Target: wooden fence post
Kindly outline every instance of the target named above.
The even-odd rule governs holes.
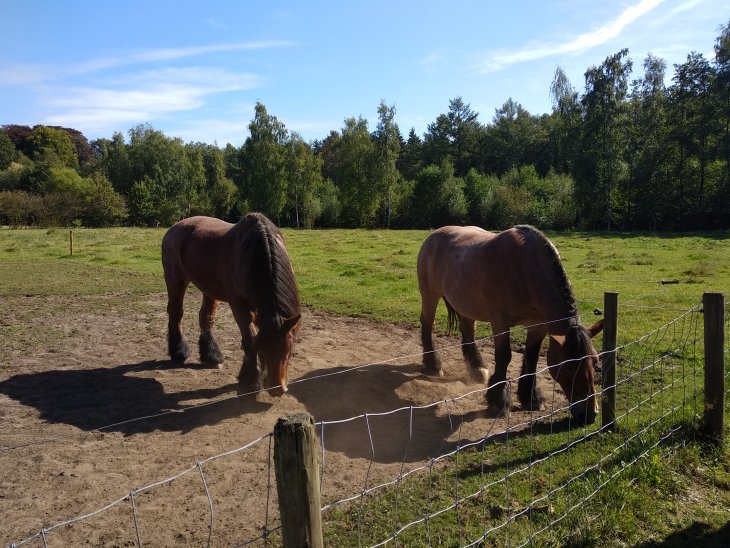
[[[73,231],[74,230],[70,230],[69,233],[69,243],[70,255],[73,256],[74,250]]]
[[[289,417],[279,418],[274,429],[274,455],[275,471],[282,527],[282,540],[284,548],[323,548],[319,470],[318,455],[315,442],[316,436],[313,417],[307,413],[300,413]]]
[[[705,396],[704,407],[704,423],[703,434],[721,443],[723,436],[724,390],[724,295],[720,293],[704,293],[703,298],[704,322],[704,346],[705,366],[704,389]]]
[[[615,372],[618,304],[618,292],[604,292],[604,322],[602,355],[601,359],[602,365],[602,390],[601,413],[601,424],[603,429],[615,430],[615,391],[616,377]]]

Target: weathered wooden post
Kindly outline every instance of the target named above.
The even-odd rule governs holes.
[[[284,548],[322,548],[323,544],[318,455],[315,442],[316,436],[313,417],[307,413],[301,413],[289,417],[279,418],[274,429],[274,460],[282,528],[282,540]]]
[[[703,298],[704,322],[704,345],[705,365],[704,388],[705,397],[704,408],[704,424],[703,433],[717,442],[722,442],[723,434],[724,397],[725,388],[724,383],[724,295],[720,293],[704,293]]]
[[[604,321],[602,355],[601,359],[602,365],[602,386],[601,419],[602,428],[609,430],[615,430],[615,393],[616,377],[615,373],[618,303],[618,292],[604,292]]]
[[[73,234],[73,230],[70,230],[69,233],[69,241],[70,255],[73,256],[74,249]]]

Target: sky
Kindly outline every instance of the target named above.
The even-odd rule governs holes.
[[[404,136],[413,128],[420,137],[440,114],[448,113],[449,101],[460,96],[485,123],[491,122],[497,109],[511,98],[533,114],[551,112],[550,88],[557,66],[563,69],[578,93],[585,91],[585,71],[626,47],[634,64],[632,79],[643,75],[643,61],[649,53],[666,60],[669,85],[675,64],[684,62],[692,50],[714,59],[713,46],[722,26],[730,23],[730,4],[725,0],[453,0],[448,2],[429,0],[310,1],[126,0],[118,2],[37,0],[0,0],[0,124],[55,125],[79,129],[88,139],[109,138],[142,123],[182,140],[242,146],[258,101],[290,130],[310,142],[342,129],[347,118],[363,117],[371,131],[376,127],[379,102],[395,107],[395,120]]]

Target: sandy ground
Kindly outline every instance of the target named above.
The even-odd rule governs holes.
[[[227,361],[221,370],[206,368],[194,361],[181,366],[168,363],[165,354],[165,297],[161,294],[144,296],[50,297],[0,298],[0,328],[8,337],[0,349],[0,542],[7,546],[67,520],[92,513],[134,492],[134,509],[130,497],[95,515],[44,533],[47,546],[134,546],[138,535],[147,546],[206,545],[210,533],[212,546],[235,546],[260,537],[265,529],[275,529],[279,522],[269,435],[279,417],[306,410],[318,421],[337,421],[368,413],[367,417],[317,428],[323,445],[322,490],[324,504],[351,496],[463,444],[503,430],[508,422],[485,417],[483,391],[453,402],[448,400],[482,387],[465,384],[465,369],[456,338],[438,337],[446,376],[437,379],[421,375],[418,331],[397,326],[305,310],[299,338],[290,366],[290,391],[280,399],[264,394],[236,398],[236,378],[242,357],[237,329],[227,306],[221,305],[216,332]],[[196,341],[197,297],[187,298],[185,324],[189,340]],[[517,425],[535,415],[514,407],[508,423]],[[517,377],[522,354],[514,353],[509,376]],[[211,460],[205,460],[261,439],[249,448]],[[188,470],[174,481],[135,491]],[[553,381],[542,377],[544,394],[553,393]],[[483,347],[484,360],[492,364],[492,349]],[[551,406],[565,405],[562,395],[555,395]],[[26,545],[44,546],[40,536]],[[400,408],[405,410],[382,416],[376,414]],[[442,403],[419,410],[411,407]]]

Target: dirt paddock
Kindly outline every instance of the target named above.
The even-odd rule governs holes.
[[[325,503],[348,497],[462,444],[505,429],[506,422],[485,417],[483,391],[457,401],[445,401],[482,387],[464,384],[465,370],[456,338],[437,338],[444,363],[445,378],[427,378],[420,373],[419,332],[402,327],[305,310],[299,338],[289,369],[290,391],[280,399],[263,394],[236,398],[236,377],[242,358],[239,335],[228,306],[222,306],[215,329],[227,361],[221,370],[206,368],[194,361],[181,365],[170,364],[165,357],[165,299],[163,294],[74,297],[0,297],[0,328],[7,338],[0,347],[0,542],[5,545],[22,540],[56,524],[94,512],[136,490],[190,470],[173,481],[134,494],[134,511],[130,499],[71,525],[55,528],[44,536],[47,546],[135,546],[137,531],[143,544],[154,546],[207,544],[212,506],[212,546],[238,545],[261,535],[262,527],[276,528],[278,519],[269,434],[278,418],[301,410],[311,413],[317,421],[336,421],[367,413],[366,417],[318,429],[323,445],[322,492]],[[198,299],[193,293],[186,301],[185,333],[195,343]],[[515,408],[509,419],[512,424],[524,422],[532,415]],[[247,449],[194,466],[204,460],[261,439]],[[521,354],[514,353],[509,377],[518,376]],[[540,379],[546,394],[553,394],[553,383],[546,377]],[[493,363],[491,348],[481,348],[486,362]],[[411,406],[422,406],[437,402],[441,404],[411,411]],[[377,414],[405,407],[404,411],[381,416]],[[559,394],[552,405],[566,405]],[[43,546],[42,537],[26,545]]]

